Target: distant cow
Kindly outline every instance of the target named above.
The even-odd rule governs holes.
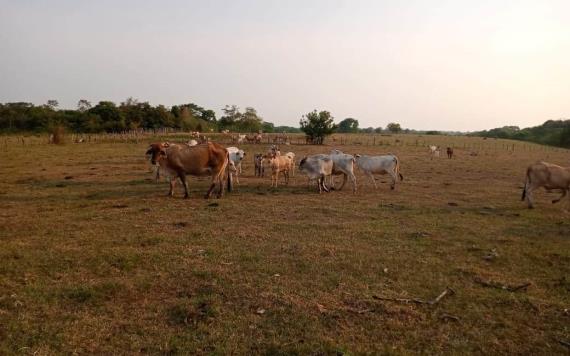
[[[453,155],[454,152],[452,147],[447,147],[446,152],[449,159],[452,159]]]
[[[440,148],[441,147],[432,145],[433,146],[429,146],[429,150],[432,160],[435,157],[439,158],[440,156]]]
[[[257,177],[262,177],[264,176],[263,157],[264,157],[263,154],[259,153],[254,155],[254,159],[255,175]]]
[[[146,153],[151,156],[151,161],[153,165],[159,164],[161,170],[175,179],[170,179],[170,185],[169,196],[173,196],[176,179],[174,177],[179,177],[184,187],[185,193],[184,197],[188,199],[188,184],[186,179],[187,175],[200,176],[212,176],[212,182],[204,198],[210,198],[213,191],[217,183],[219,186],[217,196],[222,197],[224,188],[224,174],[227,170],[227,182],[228,192],[232,189],[230,170],[228,169],[229,159],[229,152],[222,146],[212,142],[191,147],[186,145],[165,145],[161,143],[152,143]]]
[[[315,155],[313,156],[304,157],[300,162],[299,167],[300,172],[308,176],[309,180],[316,179],[319,193],[320,193],[324,190],[325,192],[329,192],[329,190],[326,186],[324,182],[326,176],[331,176],[333,169],[333,162],[329,155]]]
[[[245,152],[242,150],[236,147],[228,147],[227,149],[229,153],[230,161],[232,161],[235,169],[236,184],[237,182],[239,185],[239,175],[242,174],[242,160],[243,160],[245,156]]]
[[[398,180],[403,180],[403,176],[400,172],[400,166],[398,158],[394,155],[375,156],[357,155],[355,157],[357,166],[367,175],[372,179],[375,189],[377,187],[374,176],[374,174],[388,174],[392,177],[391,190],[395,189],[395,185]]]
[[[289,171],[290,173],[292,163],[289,157],[285,156],[278,156],[269,154],[265,154],[262,164],[267,167],[271,170],[271,186],[277,187],[279,173],[283,173],[285,180],[285,184],[289,184]]]
[[[198,145],[198,141],[194,140],[196,139],[192,139],[188,141],[187,140],[186,145],[190,146],[194,146]]]
[[[529,208],[533,208],[534,206],[532,196],[533,192],[538,188],[543,187],[548,190],[559,190],[562,192],[562,196],[552,201],[552,203],[557,203],[567,195],[570,189],[570,167],[563,167],[553,164],[545,162],[538,162],[528,167],[526,175],[526,179],[521,200],[526,200]]]
[[[356,193],[356,178],[354,174],[354,169],[355,157],[349,154],[347,154],[335,149],[331,151],[330,157],[333,161],[333,176],[338,175],[343,175],[343,183],[339,189],[341,191],[349,177],[353,186],[353,193]],[[334,189],[334,181],[335,180],[331,179],[331,184]]]

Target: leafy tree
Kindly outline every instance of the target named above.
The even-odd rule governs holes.
[[[236,121],[237,126],[239,131],[246,132],[256,132],[262,128],[263,121],[261,117],[259,117],[256,110],[251,107],[247,107],[244,113],[239,115],[239,117]]]
[[[119,109],[113,102],[107,101],[100,101],[97,105],[90,109],[87,113],[97,115],[101,119],[101,123],[102,127],[105,131],[111,132],[115,132],[123,130],[126,128],[125,120],[123,114]]]
[[[48,100],[46,106],[51,109],[54,110],[56,110],[59,105],[58,101],[53,99],[49,99],[51,100]]]
[[[565,126],[562,131],[560,135],[560,146],[570,148],[570,120]]]
[[[275,127],[273,123],[265,122],[263,122],[262,127],[262,131],[265,133],[271,133],[276,132]]]
[[[374,132],[379,134],[382,133],[382,127],[377,127],[374,131]]]
[[[85,99],[80,99],[77,104],[77,110],[82,113],[86,112],[88,110],[92,107],[91,102]]]
[[[374,132],[374,128],[373,127],[369,127],[362,130],[365,133],[372,133]]]
[[[224,114],[220,119],[219,122],[220,129],[233,129],[236,123],[240,118],[242,114],[240,113],[239,108],[235,105],[226,105],[222,110]]]
[[[402,131],[402,129],[399,123],[390,123],[387,125],[387,129],[391,132],[394,133],[398,133]]]
[[[359,123],[357,119],[351,118],[346,118],[339,123],[337,132],[344,133],[354,133],[358,132]]]
[[[323,144],[325,136],[332,134],[335,131],[337,127],[334,123],[333,119],[329,111],[322,111],[318,112],[315,110],[304,115],[300,121],[300,125],[301,129],[306,135],[309,141],[314,144]]]

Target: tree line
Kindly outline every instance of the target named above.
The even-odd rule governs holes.
[[[476,136],[492,138],[497,138],[519,140],[560,147],[570,148],[570,120],[548,120],[541,125],[522,129],[517,126],[504,126],[504,127],[470,133],[469,136]]]
[[[94,105],[87,100],[83,99],[78,101],[76,109],[59,109],[57,100],[49,100],[45,105],[36,105],[26,102],[0,103],[0,132],[40,132],[51,131],[57,128],[64,128],[72,132],[81,133],[122,132],[128,130],[170,128],[178,129],[184,131],[197,131],[204,132],[228,130],[234,132],[256,132],[261,130],[265,132],[300,132],[300,129],[284,126],[277,126],[262,119],[254,108],[247,106],[243,112],[235,105],[223,107],[223,115],[218,119],[215,112],[193,103],[175,105],[169,108],[162,105],[153,106],[147,102],[141,102],[131,97],[118,105],[110,101],[101,101]]]

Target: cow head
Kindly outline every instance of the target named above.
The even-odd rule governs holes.
[[[169,145],[168,143],[152,143],[146,152],[146,156],[150,156],[151,164],[156,165],[159,159],[165,158],[167,154],[166,150]]]

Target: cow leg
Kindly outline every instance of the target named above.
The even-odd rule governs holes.
[[[326,187],[325,182],[325,176],[324,174],[321,178],[321,184],[320,189],[322,188],[326,193],[330,192],[330,190]]]
[[[392,178],[391,189],[392,190],[396,189],[395,188],[396,183],[397,179],[397,176],[395,172],[393,172],[390,174]]]
[[[179,177],[182,184],[183,184],[185,193],[184,196],[185,199],[189,198],[188,187],[187,178],[185,173],[179,173]]]
[[[343,189],[344,185],[345,185],[348,178],[347,174],[344,174],[343,172],[343,181],[339,189],[338,189],[339,191]]]
[[[219,187],[217,195],[217,198],[219,198],[223,197],[224,191],[224,181],[223,176],[224,178],[224,171],[227,169],[225,168],[221,170],[220,171],[216,176],[217,177],[216,180],[218,183]],[[238,175],[236,171],[236,181]]]
[[[368,175],[371,179],[373,183],[375,189],[377,189],[377,184],[376,184],[374,176],[372,172],[368,172]]]
[[[530,209],[534,208],[533,198],[532,195],[534,191],[538,187],[531,186],[533,185],[528,185],[526,188],[526,199],[528,206],[529,210]]]
[[[209,199],[210,198],[213,191],[216,185],[216,183],[217,182],[213,181],[210,186],[207,192],[204,197],[205,199]]]
[[[160,168],[161,167],[157,166],[156,167],[155,182],[158,183],[160,178]]]
[[[174,196],[174,190],[176,182],[176,178],[175,177],[171,177],[170,179],[169,186],[169,192],[167,196],[172,197]]]
[[[353,188],[353,193],[355,194],[357,189],[356,184],[356,178],[353,172],[350,177],[352,182]]]
[[[552,200],[553,205],[554,204],[557,203],[563,199],[567,194],[567,190],[565,189],[563,189],[562,192],[562,197],[561,195],[558,199]]]

